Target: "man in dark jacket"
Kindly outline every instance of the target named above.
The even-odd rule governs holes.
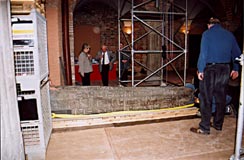
[[[238,77],[239,63],[234,60],[241,55],[241,51],[237,43],[235,38],[232,33],[228,31],[221,27],[219,19],[215,18],[210,18],[208,25],[208,30],[203,33],[201,41],[201,48],[199,57],[198,62],[198,78],[200,81],[199,87],[201,96],[200,95],[200,100],[201,120],[198,128],[191,128],[190,130],[195,133],[202,134],[210,134],[210,126],[214,128],[219,131],[221,131],[223,126],[225,110],[226,96],[226,90],[229,78],[235,79]],[[216,111],[213,119],[213,123],[210,123],[210,121],[212,114],[211,110],[213,97],[215,98],[216,106]],[[234,70],[230,71],[230,63],[233,63],[233,69]]]
[[[128,52],[123,51],[123,43],[120,43],[120,49],[121,49],[120,53],[121,51],[120,56],[121,66],[120,71],[121,75],[120,80],[123,81],[127,81],[128,79],[128,70],[130,67],[130,59],[131,59],[129,54],[128,53]],[[127,82],[121,82],[122,85],[126,86]]]
[[[99,50],[98,52],[95,59],[99,61],[99,69],[101,74],[102,80],[102,82],[104,86],[108,86],[109,76],[109,71],[113,69],[113,63],[115,62],[116,58],[116,57],[110,50],[109,52],[106,45],[102,45],[101,48],[100,52]]]

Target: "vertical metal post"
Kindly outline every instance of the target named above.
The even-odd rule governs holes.
[[[119,82],[120,84],[121,76],[121,51],[120,53],[121,47],[120,49],[121,37],[120,33],[121,31],[121,19],[120,21],[121,13],[121,9],[120,0],[118,0],[118,54],[119,68]]]
[[[244,67],[243,69],[244,63],[244,38],[243,40],[243,45],[242,52],[243,52],[240,59],[240,63],[242,66],[241,78],[240,91],[240,98],[238,118],[237,127],[236,137],[235,150],[235,154],[229,159],[240,160],[241,153],[243,153],[243,149],[241,148],[242,142],[243,129],[244,111],[244,92],[243,94],[244,88]],[[243,18],[243,25],[244,23],[244,16]],[[244,37],[244,32],[243,35]],[[244,7],[244,4],[243,5]]]
[[[131,28],[132,26],[131,41],[131,52],[132,66],[132,87],[134,87],[134,0],[132,0],[131,5],[132,6],[131,9],[131,26],[132,24]]]
[[[156,4],[155,3],[156,8],[159,8],[159,0],[155,0],[157,1],[155,2]]]
[[[244,86],[244,72],[242,68],[241,80],[240,97],[240,103],[238,116],[237,129],[236,137],[235,150],[234,160],[238,160],[240,159],[241,149],[242,151],[241,146],[242,142],[243,126],[243,120],[244,120],[243,116],[244,112],[244,105],[243,107],[244,100],[244,94],[243,92],[244,88],[243,84]],[[242,61],[242,66],[244,62],[244,55],[241,55],[243,56]],[[244,52],[242,53],[244,54]]]
[[[165,40],[163,36],[162,37],[162,51],[161,66],[165,65],[164,64],[164,59],[163,55],[164,53],[163,46],[166,45],[165,42]],[[164,68],[162,68],[161,73],[161,86],[165,86],[165,85],[163,81],[164,75],[164,70],[163,72]],[[162,34],[165,35],[164,24],[165,24],[164,19],[164,15],[162,15]],[[161,8],[163,9],[163,7]],[[163,12],[163,10],[161,11]]]
[[[184,87],[186,83],[186,72],[187,64],[186,66],[187,62],[186,64],[187,60],[187,54],[188,50],[187,52],[188,47],[187,49],[188,41],[188,15],[187,17],[188,7],[187,8],[188,3],[187,0],[186,0],[186,4],[185,8],[186,6],[185,16],[186,20],[185,18],[185,24],[186,28],[184,29],[186,30],[185,33],[185,48],[184,52],[185,56],[184,65]]]

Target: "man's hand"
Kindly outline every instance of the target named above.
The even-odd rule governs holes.
[[[204,74],[199,72],[198,73],[198,78],[199,80],[203,80],[204,76]]]
[[[230,76],[233,80],[236,79],[239,75],[238,71],[236,71],[232,70]]]

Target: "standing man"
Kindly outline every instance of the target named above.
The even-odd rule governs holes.
[[[215,18],[210,18],[208,25],[208,30],[203,33],[201,43],[201,48],[199,57],[198,62],[198,78],[200,81],[199,87],[201,96],[200,97],[200,109],[202,114],[200,123],[198,128],[191,128],[190,131],[200,134],[210,134],[210,126],[219,131],[221,131],[223,126],[225,110],[226,94],[226,89],[230,77],[235,80],[238,76],[239,64],[235,62],[235,58],[241,56],[241,51],[237,43],[235,38],[232,33],[228,31],[221,27],[219,19]],[[216,107],[216,111],[213,118],[213,123],[210,123],[211,117],[212,116],[211,109],[213,96],[215,97]],[[234,70],[230,71],[230,63],[233,63],[233,69]]]
[[[120,48],[121,52],[120,56],[121,64],[120,62],[121,66],[120,71],[121,71],[121,75],[120,80],[123,81],[127,81],[128,79],[128,70],[130,67],[130,56],[127,54],[129,53],[123,52],[123,43],[120,43]],[[127,82],[121,82],[122,85],[126,86]]]
[[[109,76],[109,71],[113,69],[113,63],[115,62],[116,58],[114,54],[110,51],[109,52],[106,45],[102,45],[101,48],[100,52],[99,50],[96,56],[96,60],[100,61],[99,62],[99,69],[101,74],[103,86],[108,86]]]

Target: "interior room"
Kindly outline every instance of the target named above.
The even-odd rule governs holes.
[[[0,41],[1,126],[1,160],[99,160],[208,160],[221,160],[225,159],[236,160],[243,159],[243,116],[244,111],[243,100],[243,55],[244,51],[243,14],[244,5],[243,0],[9,0],[0,0]],[[221,44],[219,48],[226,48],[227,62],[203,54],[210,51],[210,46],[221,43],[207,39],[204,35],[208,34],[212,26],[220,26],[234,43]],[[211,87],[223,82],[222,71],[220,76],[205,76],[207,68],[216,64],[230,67],[224,85],[216,88],[223,91],[222,98]],[[215,127],[219,117],[223,118],[220,128]],[[202,130],[203,121],[207,121],[208,130]],[[206,60],[205,67],[201,72],[202,59]],[[220,80],[214,85],[210,77]],[[210,79],[208,84],[204,79],[206,77]],[[227,42],[223,38],[218,41]],[[239,70],[234,69],[237,65]]]

